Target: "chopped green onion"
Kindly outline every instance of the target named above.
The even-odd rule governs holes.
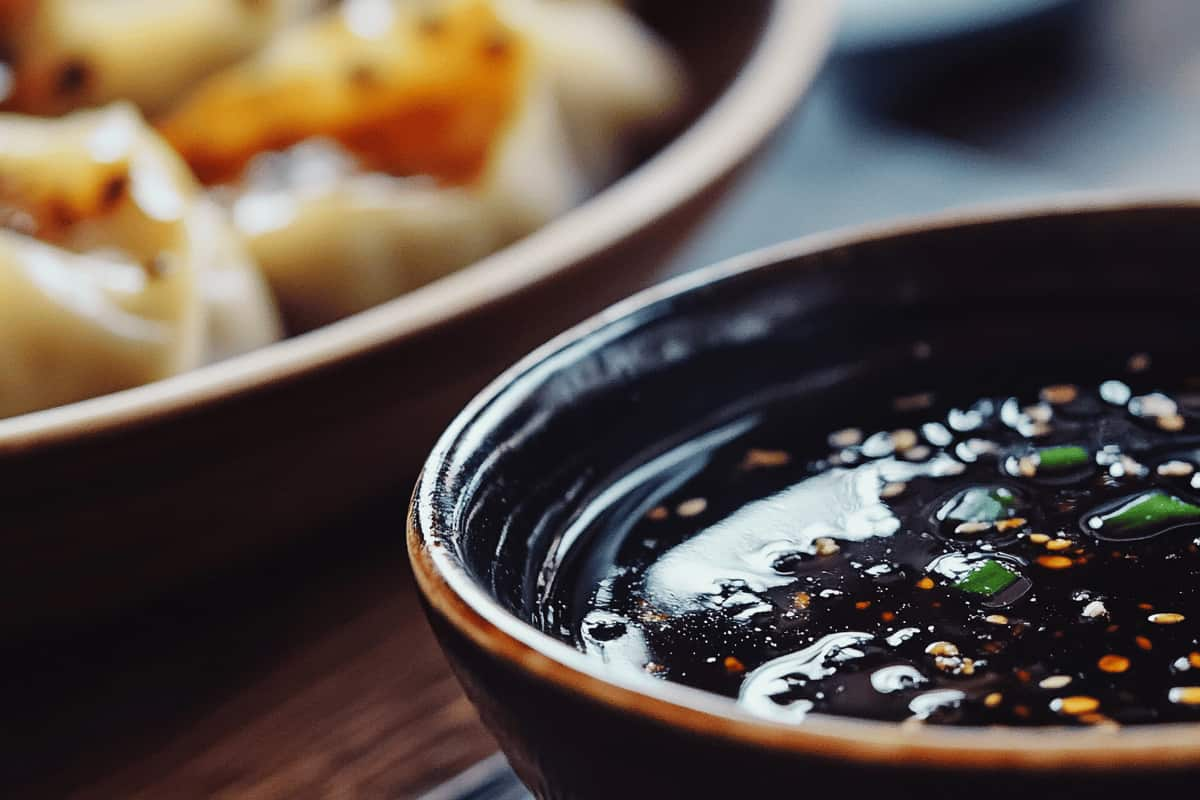
[[[1040,467],[1052,470],[1080,467],[1088,464],[1091,456],[1085,448],[1078,446],[1057,446],[1038,450],[1038,458]]]
[[[998,561],[989,559],[961,580],[954,584],[954,588],[970,593],[990,596],[1005,589],[1018,580],[1018,575]]]
[[[1200,522],[1200,507],[1161,491],[1150,491],[1122,504],[1114,510],[1087,518],[1087,526],[1100,538],[1110,540],[1134,540],[1155,535],[1183,523]]]

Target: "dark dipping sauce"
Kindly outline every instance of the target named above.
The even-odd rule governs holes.
[[[1117,725],[1200,720],[1200,422],[1197,389],[1179,381],[1174,392],[1159,393],[1145,376],[1129,375],[1097,385],[1052,385],[951,406],[928,394],[894,398],[876,420],[890,426],[813,433],[810,420],[790,418],[785,404],[684,446],[633,473],[581,518],[578,550],[554,578],[547,594],[563,612],[551,629],[617,670],[632,670],[735,698],[748,712],[781,721],[798,723],[809,713],[958,725]]]

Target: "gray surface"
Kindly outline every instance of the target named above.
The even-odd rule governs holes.
[[[846,69],[830,68],[794,119],[718,208],[706,228],[676,256],[669,272],[691,269],[746,250],[817,231],[960,206],[1037,197],[1065,191],[1119,189],[1200,193],[1200,3],[1195,0],[1091,0],[1067,38],[1052,43],[1049,53],[1018,43],[1001,47],[989,60],[963,68],[955,66],[908,97],[890,94],[886,110],[863,101],[848,83]]]
[[[821,81],[805,105],[724,201],[703,231],[677,255],[670,267],[671,273],[690,269],[758,247],[810,233],[904,215],[938,211],[959,205],[1034,196],[1070,188],[1071,182],[1015,159],[896,128],[882,127],[846,105],[832,75]]]

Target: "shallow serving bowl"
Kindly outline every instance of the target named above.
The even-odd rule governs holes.
[[[1200,202],[1119,204],[1097,199],[1075,205],[943,218],[885,229],[813,238],[747,256],[643,293],[545,346],[500,378],[461,414],[435,447],[416,489],[409,519],[409,548],[432,623],[465,687],[521,777],[540,796],[557,798],[766,796],[785,790],[806,795],[919,798],[1118,797],[1189,792],[1200,777],[1200,724],[1176,724],[1108,730],[917,727],[816,715],[794,727],[752,719],[730,700],[642,675],[616,675],[534,625],[544,571],[585,504],[634,468],[672,444],[746,414],[749,402],[786,400],[790,412],[815,421],[852,406],[866,385],[969,393],[976,378],[1016,382],[1050,372],[1077,381],[1093,380],[1140,351],[1189,364],[1200,350],[1195,254],[1200,247]]]
[[[644,3],[647,19],[682,55],[691,75],[694,103],[686,128],[641,166],[579,208],[535,234],[467,269],[363,314],[237,359],[145,387],[0,422],[0,467],[4,504],[0,517],[0,629],[88,613],[119,604],[236,558],[245,557],[410,478],[447,419],[485,382],[531,346],[649,281],[648,276],[743,163],[783,119],[815,75],[831,35],[834,0],[764,0],[740,4],[735,15],[719,0],[683,4]]]

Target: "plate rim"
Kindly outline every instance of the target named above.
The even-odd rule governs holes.
[[[0,456],[43,448],[151,423],[312,373],[331,365],[399,343],[553,279],[681,207],[740,164],[779,127],[817,75],[833,40],[838,0],[773,0],[760,39],[732,82],[704,114],[652,158],[576,208],[514,244],[416,290],[342,320],[230,359],[137,387],[0,420]]]

